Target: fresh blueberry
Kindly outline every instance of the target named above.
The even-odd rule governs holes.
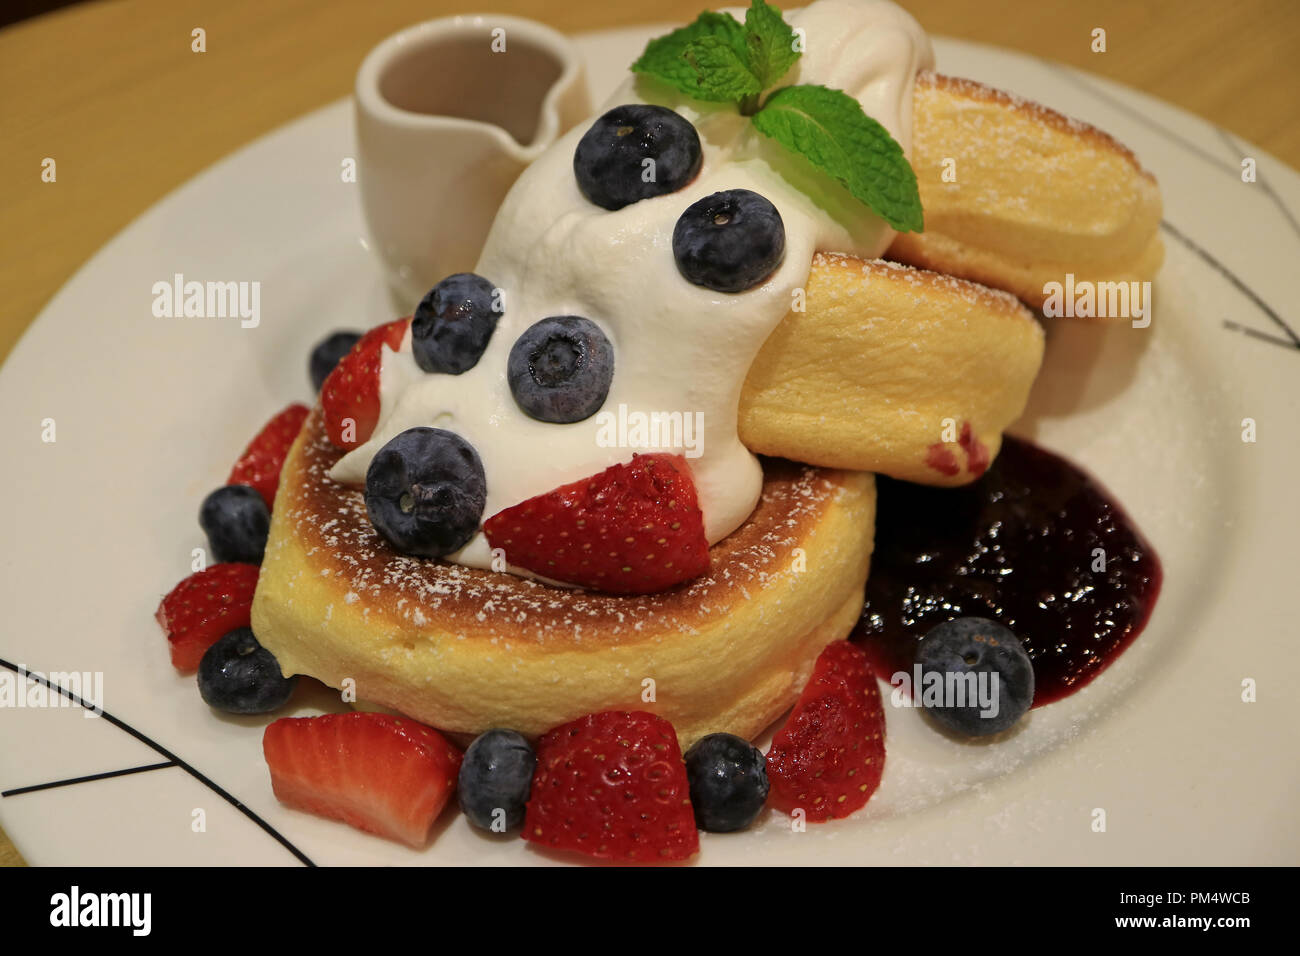
[[[1007,628],[991,620],[973,617],[963,617],[935,626],[917,645],[915,659],[921,668],[922,687],[912,689],[933,718],[950,730],[969,736],[986,736],[1003,731],[1015,724],[1031,707],[1034,694],[1034,674],[1030,659],[1018,638]],[[927,687],[938,702],[936,706],[926,694]]]
[[[478,736],[465,752],[459,773],[457,791],[461,808],[474,826],[493,832],[506,832],[522,825],[537,759],[534,751],[523,736],[513,730],[493,729]]]
[[[424,297],[415,310],[411,325],[413,355],[418,365],[424,371],[459,375],[475,366],[486,348],[501,314],[492,283],[481,276],[471,273],[457,273],[442,280]]]
[[[727,733],[713,733],[702,738],[684,755],[691,797],[698,828],[710,832],[729,832],[743,829],[751,824],[763,808],[769,791],[765,755],[743,738]]]
[[[547,422],[564,424],[581,421],[596,413],[602,406],[608,393],[614,372],[613,347],[596,323],[572,315],[544,318],[523,332],[512,347],[508,361],[508,381],[517,404],[530,417]]]
[[[319,393],[325,380],[342,358],[349,353],[361,337],[362,333],[348,330],[340,330],[332,333],[317,344],[311,352],[309,362],[309,372],[314,390]]]
[[[259,644],[250,628],[244,627],[229,632],[215,642],[202,656],[196,680],[202,697],[213,708],[233,714],[263,714],[276,710],[288,701],[297,683],[297,675],[285,678],[274,655]]]
[[[243,562],[260,564],[263,558],[269,529],[270,515],[266,503],[259,492],[247,485],[236,484],[221,487],[210,493],[202,503],[199,516],[200,527],[207,535],[211,552],[218,562]]]
[[[780,266],[785,250],[785,230],[779,211],[764,197],[745,188],[716,192],[692,204],[679,218],[674,229],[672,247],[679,271],[689,282],[720,292],[735,293],[747,290],[765,281]]]
[[[589,201],[608,210],[616,210],[640,200],[674,192],[691,181],[699,171],[702,161],[701,143],[694,126],[678,113],[661,106],[632,104],[613,108],[596,120],[580,140],[574,154],[573,167],[579,189]]]
[[[365,501],[372,524],[399,552],[426,557],[443,557],[463,547],[478,529],[486,501],[486,478],[479,455],[466,440],[447,430],[417,426],[404,431],[385,444],[373,458],[366,475]]]

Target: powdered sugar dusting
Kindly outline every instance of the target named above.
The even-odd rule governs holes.
[[[360,604],[364,616],[373,611],[419,628],[426,626],[470,637],[540,642],[615,643],[658,631],[690,632],[732,609],[775,577],[791,573],[792,551],[803,542],[823,511],[845,492],[842,473],[775,460],[765,462],[765,479],[760,503],[747,523],[711,550],[713,571],[684,585],[659,594],[635,596],[611,595],[556,587],[513,575],[402,555],[392,550],[374,529],[367,515],[362,491],[333,481],[327,473],[340,455],[326,440],[319,408],[308,421],[302,456],[286,469],[286,482],[277,505],[284,508],[304,551],[323,575],[334,578],[346,605]]]
[[[1133,152],[1106,132],[1090,124],[1063,114],[1032,100],[968,79],[948,76],[922,69],[917,76],[917,89],[931,87],[938,88],[975,103],[994,103],[1004,105],[1025,115],[1043,127],[1065,133],[1080,141],[1076,146],[1085,146],[1119,155],[1145,176],[1150,177]],[[990,135],[989,148],[998,148],[1000,142]]]
[[[883,259],[864,259],[837,252],[817,252],[813,260],[814,268],[859,268],[865,278],[888,276],[891,281],[901,280],[916,290],[918,303],[922,301],[922,295],[937,289],[974,307],[986,308],[992,306],[1021,316],[1027,320],[1032,320],[1032,315],[1013,294],[950,275],[917,268],[905,264]]]

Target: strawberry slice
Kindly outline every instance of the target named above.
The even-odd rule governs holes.
[[[492,548],[503,548],[507,562],[559,581],[615,593],[640,594],[656,592],[708,571],[709,553],[695,487],[683,456],[660,453],[633,456],[631,463],[615,465],[594,476],[564,486],[501,511],[484,522],[483,529]]]
[[[776,734],[766,759],[772,804],[788,814],[801,807],[810,823],[846,817],[866,804],[880,783],[885,759],[885,720],[878,686],[863,650],[843,640],[829,644],[819,657],[811,677],[786,724]]]
[[[426,844],[431,827],[455,789],[462,755],[438,732],[417,722],[380,713],[353,712],[306,718],[282,718],[270,724],[264,732],[263,747],[276,798],[287,805],[419,848]]]
[[[338,448],[350,450],[367,441],[377,425],[380,408],[380,378],[383,345],[396,350],[400,345],[410,321],[409,317],[378,326],[365,333],[349,353],[341,359],[322,385],[321,398],[328,438]]]
[[[304,404],[294,403],[285,408],[270,420],[259,432],[236,462],[227,481],[227,485],[242,484],[251,486],[261,494],[269,509],[273,507],[281,470],[290,448],[310,411]]]
[[[587,716],[549,731],[538,741],[537,762],[525,818],[524,838],[548,848],[574,851],[597,858],[636,862],[687,859],[698,851],[698,836],[689,797],[689,785],[675,730],[667,720],[648,713],[611,711]]]
[[[239,563],[221,563],[212,565],[180,582],[162,600],[155,616],[169,642],[172,665],[182,672],[195,670],[207,649],[226,633],[250,625],[250,611],[259,571],[258,565]]]

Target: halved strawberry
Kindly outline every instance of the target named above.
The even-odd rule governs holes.
[[[686,859],[698,851],[698,836],[689,796],[689,785],[675,730],[667,720],[645,712],[610,711],[588,716],[549,731],[538,741],[536,766],[525,819],[524,838],[546,847],[577,852],[599,858],[636,862]]]
[[[705,573],[709,567],[708,547],[695,487],[683,456],[658,453],[633,456],[631,463],[615,465],[598,474],[564,486],[501,511],[484,522],[483,529],[492,548],[503,548],[507,561],[555,580],[616,593],[652,593]]]
[[[172,663],[180,671],[191,671],[197,668],[202,657],[208,648],[226,633],[250,625],[250,611],[259,571],[258,565],[239,563],[221,563],[212,565],[180,582],[163,599],[155,615],[169,642]]]
[[[290,448],[309,413],[307,406],[295,402],[276,414],[258,433],[234,465],[227,481],[227,485],[242,484],[251,486],[261,494],[269,509],[273,507],[281,470]]]
[[[267,726],[262,744],[277,799],[290,806],[419,848],[426,844],[430,829],[455,788],[462,755],[439,732],[411,720],[373,712],[353,712],[306,718],[282,718]]]
[[[364,443],[375,430],[380,410],[380,378],[383,345],[396,350],[400,345],[410,321],[409,317],[379,326],[365,333],[349,353],[341,359],[322,385],[321,396],[327,434],[331,442],[341,449],[350,450]]]
[[[877,683],[862,649],[843,640],[829,644],[819,657],[811,677],[786,724],[777,733],[766,757],[772,804],[788,814],[801,807],[810,823],[845,817],[865,805],[880,783],[885,757],[885,719]]]

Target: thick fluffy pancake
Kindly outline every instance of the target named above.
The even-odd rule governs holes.
[[[1068,272],[1078,281],[1117,282],[1152,280],[1164,256],[1159,234],[1162,204],[1157,183],[1130,151],[1102,131],[1039,105],[971,81],[924,72],[918,75],[914,96],[914,138],[912,159],[924,211],[925,231],[898,235],[887,257],[1010,291],[1035,308],[1042,306],[1046,282],[1063,282]],[[945,166],[951,166],[956,181],[944,181]]]
[[[1043,332],[1029,311],[1012,296],[961,280],[892,263],[819,253],[815,256],[806,291],[806,310],[789,312],[762,347],[745,380],[739,407],[739,435],[750,450],[827,467],[871,471],[926,484],[959,486],[977,478],[998,451],[1003,430],[1021,414],[1043,355]]]
[[[308,419],[284,466],[253,610],[253,629],[287,674],[306,673],[335,688],[351,677],[358,698],[395,709],[445,731],[474,734],[492,727],[508,727],[533,736],[584,714],[614,708],[651,710],[672,721],[685,748],[703,734],[723,730],[752,738],[794,702],[822,646],[847,635],[860,611],[873,538],[875,491],[871,474],[816,469],[780,461],[766,462],[763,498],[749,521],[711,550],[712,573],[659,595],[628,597],[561,589],[510,575],[406,557],[391,550],[370,525],[361,491],[337,484],[326,474],[339,454],[327,443],[319,407]]]

